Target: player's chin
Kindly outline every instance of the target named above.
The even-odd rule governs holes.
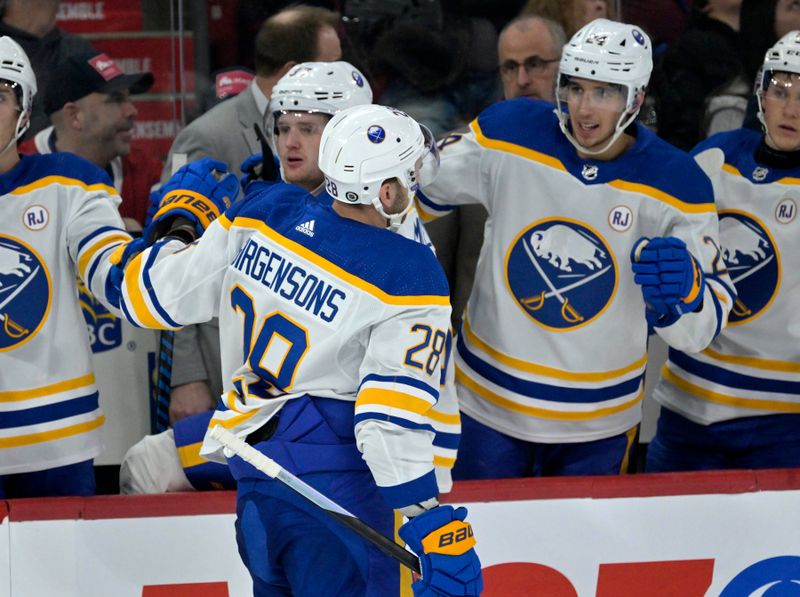
[[[773,140],[778,150],[788,152],[794,152],[800,150],[800,130],[788,127],[779,127],[774,136],[773,134]]]

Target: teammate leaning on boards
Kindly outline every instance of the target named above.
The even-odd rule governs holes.
[[[564,48],[559,70],[556,114],[551,104],[523,98],[502,102],[483,111],[465,133],[454,134],[441,141],[441,175],[418,196],[423,217],[442,215],[457,204],[479,202],[489,210],[485,241],[456,349],[457,385],[462,416],[462,438],[454,474],[456,479],[575,474],[614,474],[623,470],[641,415],[648,326],[673,347],[689,351],[703,350],[725,324],[734,292],[726,273],[714,273],[711,262],[718,253],[717,220],[710,182],[690,157],[663,142],[634,121],[643,101],[652,68],[650,39],[634,26],[598,19],[577,32]],[[630,264],[634,247],[639,263]]]
[[[699,161],[716,162],[716,170],[711,176],[720,217],[720,250],[713,263],[715,270],[728,270],[738,294],[726,328],[707,349],[695,355],[672,349],[653,396],[663,405],[655,437],[648,450],[647,469],[657,471],[741,468],[793,467],[800,465],[800,323],[796,306],[798,246],[797,189],[800,182],[800,31],[791,31],[767,51],[756,93],[764,133],[741,129],[717,135],[698,145],[693,152]]]
[[[121,201],[107,174],[89,162],[67,153],[19,157],[16,143],[27,127],[37,85],[26,53],[8,37],[0,37],[0,49],[0,263],[0,487],[0,498],[64,495],[92,495],[96,491],[92,459],[101,452],[101,429],[104,419],[98,403],[98,393],[91,365],[91,349],[79,303],[76,281],[78,275],[97,300],[118,316],[118,297],[108,275],[112,268],[109,258],[114,248],[130,240],[116,208]]]
[[[246,197],[212,222],[200,221],[205,233],[191,245],[168,236],[126,263],[121,302],[124,314],[139,325],[172,328],[219,314],[225,391],[211,424],[224,425],[384,534],[392,534],[395,509],[412,518],[399,531],[409,544],[423,550],[422,579],[413,584],[417,595],[478,595],[481,587],[480,567],[462,510],[438,505],[432,441],[435,433],[426,416],[438,397],[450,311],[445,278],[430,249],[381,228],[393,228],[411,208],[409,195],[439,162],[420,125],[404,113],[379,106],[357,106],[335,115],[322,134],[320,160],[331,207],[293,184],[251,183]],[[235,457],[228,462],[238,482],[237,534],[241,555],[253,578],[255,595],[390,595],[400,593],[397,565],[312,508],[299,503],[290,491]],[[172,227],[169,197],[193,191],[176,186],[167,193],[153,225]],[[443,549],[434,539],[455,528],[461,541]],[[203,454],[221,459],[220,446],[207,436]],[[214,189],[203,202],[221,212],[221,199]],[[194,213],[181,211],[180,215],[199,221]],[[192,233],[186,225],[177,232]]]

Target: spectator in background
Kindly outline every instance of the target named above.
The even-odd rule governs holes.
[[[322,8],[300,5],[281,11],[264,22],[255,40],[256,60],[256,76],[248,89],[215,107],[191,123],[178,134],[172,146],[162,176],[162,182],[169,178],[175,161],[193,161],[203,157],[210,157],[224,162],[238,175],[240,165],[247,157],[261,150],[253,128],[254,124],[262,125],[273,85],[297,63],[312,61],[335,61],[341,57],[341,46],[335,29],[338,19],[336,13]],[[171,421],[213,409],[222,390],[218,325],[215,319],[203,324],[188,326],[175,334],[174,342],[169,415]]]
[[[150,72],[125,75],[107,55],[91,51],[71,55],[54,69],[50,89],[44,98],[44,110],[54,124],[38,133],[21,147],[21,151],[42,154],[58,151],[68,151],[86,159],[107,172],[123,199],[120,211],[128,231],[141,231],[148,207],[151,187],[158,182],[162,166],[160,161],[143,150],[132,148],[133,127],[137,112],[130,96],[149,91],[155,80]]]
[[[562,47],[566,41],[563,27],[549,18],[532,15],[523,15],[509,22],[500,34],[498,42],[498,59],[505,100],[523,96],[555,103],[555,84]],[[487,211],[481,204],[460,205],[452,214],[431,222],[426,225],[450,284],[453,323],[456,330],[471,291],[476,267],[482,244]]]
[[[39,91],[34,100],[31,124],[25,136],[29,137],[51,124],[44,110],[43,100],[50,85],[55,65],[73,54],[95,51],[91,44],[82,37],[67,33],[56,27],[56,16],[60,0],[0,0],[0,35],[6,35],[18,42],[28,56],[36,76]]]
[[[654,94],[659,136],[681,149],[689,150],[705,137],[705,120],[706,102],[712,92],[732,83],[742,70],[741,48],[739,34],[741,0],[695,0],[692,5],[689,23],[685,32],[665,53],[661,62],[655,69],[650,91]]]
[[[520,15],[533,14],[549,18],[559,23],[565,31],[567,37],[571,37],[583,26],[598,18],[616,19],[613,2],[605,0],[529,0],[522,10]]]
[[[498,60],[505,98],[528,97],[555,102],[555,82],[562,48],[566,41],[565,32],[558,23],[550,19],[533,15],[523,15],[511,21],[500,33],[498,44]]]

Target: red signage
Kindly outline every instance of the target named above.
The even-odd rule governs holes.
[[[135,36],[122,35],[112,38],[99,38],[87,37],[97,50],[109,55],[125,74],[150,71],[154,74],[155,82],[149,93],[153,94],[164,93],[177,93],[180,89],[180,76],[184,76],[184,89],[189,92],[194,90],[194,58],[192,37],[188,35],[184,37],[184,67],[182,71],[177,63],[179,56],[179,47],[176,40],[173,52],[172,41],[169,35],[157,34],[139,34]],[[173,57],[176,62],[173,66]]]
[[[143,27],[141,0],[117,0],[95,1],[62,0],[59,4],[58,12],[56,17],[58,26],[66,31],[73,33],[87,33],[137,31],[141,31]]]

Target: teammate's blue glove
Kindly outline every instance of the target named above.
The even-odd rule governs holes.
[[[239,186],[236,176],[229,172],[227,166],[222,162],[208,158],[185,164],[160,189],[159,207],[143,235],[149,245],[157,239],[170,235],[180,236],[183,240],[190,242],[197,238],[228,207],[238,194]]]
[[[650,311],[647,315],[648,323],[653,327],[664,327],[670,325],[679,319],[681,315],[697,310],[702,302],[705,285],[703,272],[696,260],[691,254],[682,240],[674,237],[660,237],[649,239],[642,237],[634,245],[631,252],[631,259],[635,282],[641,286],[644,299]]]
[[[415,597],[447,597],[456,596],[463,597],[480,595],[483,585],[480,561],[474,549],[475,541],[471,526],[464,521],[467,514],[466,508],[462,507],[455,509],[451,506],[445,505],[434,508],[411,519],[399,529],[399,535],[420,559],[422,576],[412,586]]]
[[[250,156],[244,160],[240,167],[242,174],[240,181],[242,189],[246,191],[250,183],[259,180],[270,182],[274,182],[280,180],[279,163],[273,154],[272,150],[260,126],[254,122],[254,130],[261,147],[261,152]]]
[[[242,190],[246,192],[248,187],[252,182],[259,181],[265,181],[272,182],[280,180],[279,170],[279,166],[275,163],[275,159],[271,152],[266,159],[262,153],[256,153],[245,159],[242,163],[240,167],[242,174],[240,181]]]

